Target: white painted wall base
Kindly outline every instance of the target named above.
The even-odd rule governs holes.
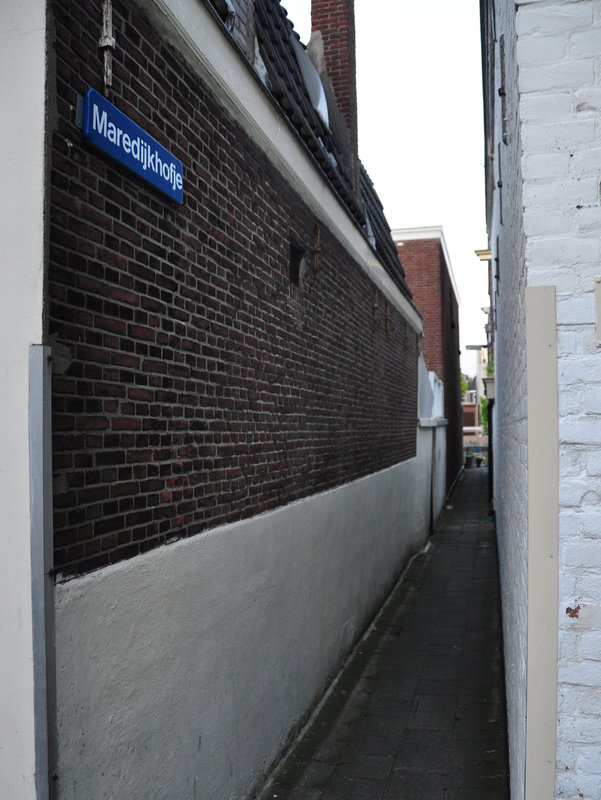
[[[204,800],[241,800],[256,785],[324,691],[335,671],[386,595],[408,558],[425,544],[429,525],[432,430],[418,430],[418,457],[387,470],[239,524],[226,526],[56,587],[56,624],[59,798],[142,800],[151,797]]]
[[[3,122],[0,126],[0,171],[3,179],[0,200],[0,338],[3,346],[0,361],[0,420],[0,506],[3,514],[0,541],[0,707],[2,718],[0,733],[0,797],[9,800],[31,800],[43,797],[40,779],[36,788],[37,735],[35,715],[39,702],[34,703],[36,644],[33,635],[32,580],[32,537],[36,512],[44,510],[35,502],[38,495],[30,488],[34,458],[30,458],[29,347],[41,343],[43,334],[44,248],[46,37],[46,0],[23,0],[0,3],[0,100]],[[31,409],[32,419],[36,416],[39,409]]]
[[[434,523],[438,520],[446,497],[446,464],[447,442],[447,420],[443,420],[444,425],[438,425],[436,429],[434,445],[433,492],[433,501]]]

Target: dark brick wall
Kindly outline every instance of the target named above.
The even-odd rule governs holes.
[[[447,432],[447,490],[451,487],[463,463],[462,438],[462,418],[459,349],[459,329],[458,308],[440,239],[406,240],[398,250],[415,303],[423,317],[424,337],[422,351],[428,369],[433,370],[444,383],[445,393],[445,416],[449,421]]]
[[[447,490],[450,489],[460,470],[463,463],[463,432],[461,398],[460,350],[459,337],[459,311],[448,272],[445,266],[441,266],[442,304],[442,345],[444,369],[443,374],[443,379],[445,386],[445,415],[449,422],[447,433]],[[441,265],[445,264],[441,249]]]
[[[75,96],[90,87],[102,90],[102,61],[97,46],[101,20],[100,4],[86,0],[54,2],[57,120],[51,143],[49,326],[54,352],[53,407],[55,569],[63,575],[80,573],[128,558],[176,538],[186,537],[216,525],[245,518],[343,483],[414,456],[417,407],[417,337],[394,308],[387,323],[384,297],[374,318],[374,287],[322,225],[318,271],[313,270],[314,217],[191,71],[134,10],[115,2],[114,103],[183,161],[184,204],[177,206],[86,144],[74,122]],[[289,281],[291,245],[307,250],[307,268],[300,288]]]

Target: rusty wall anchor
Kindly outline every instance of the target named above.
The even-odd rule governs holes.
[[[314,234],[313,264],[314,272],[317,272],[319,268],[319,258],[321,250],[320,243],[320,231],[319,226],[320,225],[316,224]]]
[[[113,33],[112,10],[112,0],[103,0],[102,11],[103,18],[102,33],[98,44],[104,55],[104,74],[103,78],[104,88],[104,94],[107,98],[112,85],[112,52],[115,48],[116,42]]]

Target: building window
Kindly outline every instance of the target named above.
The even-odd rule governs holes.
[[[211,5],[213,6],[217,13],[224,23],[228,31],[233,31],[235,22],[236,12],[232,4],[231,0],[211,0]]]

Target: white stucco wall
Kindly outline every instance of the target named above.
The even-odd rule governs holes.
[[[2,176],[0,199],[0,337],[3,345],[0,361],[0,420],[0,506],[2,510],[2,534],[0,538],[0,707],[2,715],[0,730],[0,797],[27,800],[35,797],[34,773],[33,654],[32,631],[28,430],[28,349],[30,344],[41,342],[44,265],[43,209],[44,205],[44,137],[46,36],[45,3],[41,0],[24,0],[18,3],[8,2],[0,4],[0,104],[2,111],[0,130],[0,172]]]
[[[204,800],[242,800],[285,746],[287,738],[321,695],[348,650],[364,628],[410,555],[424,544],[429,522],[431,431],[418,431],[418,456],[395,467],[242,523],[223,527],[56,587],[59,798],[133,800],[151,797]]]

